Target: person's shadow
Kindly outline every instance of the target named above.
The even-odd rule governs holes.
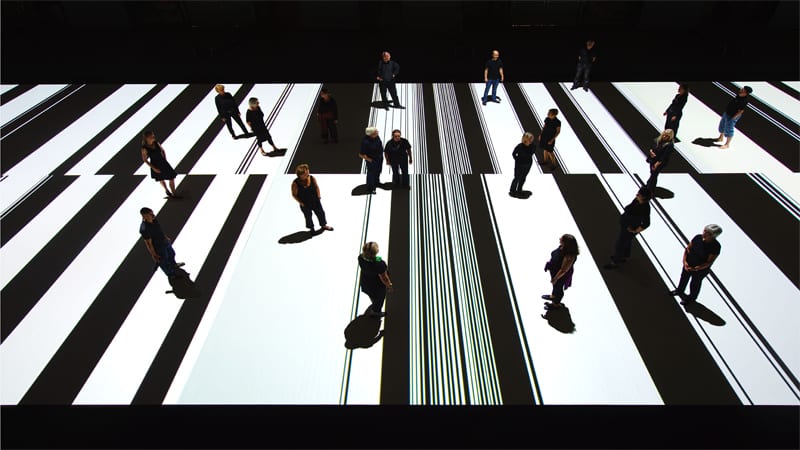
[[[391,107],[391,103],[388,101],[386,102],[379,100],[378,101],[374,101],[370,103],[371,107],[376,108],[383,109],[387,109]]]
[[[719,147],[722,145],[716,142],[716,138],[697,138],[691,143],[705,147]]]
[[[723,326],[726,324],[725,320],[709,309],[700,303],[694,302],[687,302],[684,306],[685,311],[691,314],[697,318],[715,326]]]
[[[278,243],[283,244],[294,244],[303,242],[323,233],[324,229],[320,228],[320,229],[313,231],[306,230],[304,231],[300,231],[284,236],[279,239]]]
[[[164,293],[173,294],[180,299],[191,299],[200,297],[202,294],[197,288],[193,280],[189,276],[189,274],[179,267],[173,276],[167,278],[172,288]]]
[[[527,199],[532,196],[532,191],[523,190],[521,191],[515,192],[511,194],[511,196],[520,199]]]
[[[345,347],[349,349],[364,348],[369,348],[379,341],[384,336],[384,331],[380,329],[382,321],[379,318],[362,315],[355,318],[344,330],[345,342]]]
[[[551,308],[541,315],[543,319],[547,320],[549,325],[559,331],[566,334],[574,333],[576,329],[575,325],[572,320],[569,311],[569,309],[565,306],[557,308]]]
[[[351,191],[351,196],[358,196],[367,195],[371,194],[371,190],[367,187],[366,183],[361,185],[357,186]],[[390,183],[378,183],[378,187],[384,190],[389,190],[393,189],[393,183],[389,182]]]
[[[660,187],[656,187],[654,190],[654,196],[655,198],[664,199],[669,199],[674,198],[675,194],[671,191],[667,189]]]

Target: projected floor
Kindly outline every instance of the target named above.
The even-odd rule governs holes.
[[[619,270],[604,270],[618,230],[618,216],[649,175],[645,152],[664,124],[663,113],[678,89],[675,83],[593,83],[588,92],[569,90],[571,83],[525,83],[500,85],[498,103],[481,104],[484,84],[403,84],[398,88],[403,109],[382,109],[375,85],[326,84],[339,106],[339,143],[323,144],[316,115],[319,84],[225,84],[245,114],[249,97],[257,97],[276,145],[288,151],[283,157],[262,157],[253,138],[233,140],[216,114],[213,85],[4,85],[0,91],[0,235],[0,359],[2,405],[287,404],[421,404],[464,405],[529,404],[717,404],[800,405],[800,291],[799,232],[800,208],[800,82],[692,82],[674,156],[659,179],[659,196],[652,201],[651,226],[636,238],[631,260]],[[377,126],[384,144],[398,128],[412,145],[411,190],[392,190],[390,168],[385,165],[377,195],[362,195],[366,170],[357,154],[365,126]],[[722,249],[695,305],[686,307],[668,293],[677,285],[685,245],[709,223],[720,224]],[[550,108],[558,108],[562,131],[556,142],[557,168],[535,164],[523,187],[533,195],[523,200],[507,195],[515,168],[511,153],[526,130],[537,135]],[[176,298],[163,272],[155,270],[138,232],[142,206],[152,207],[200,294],[191,299]],[[357,255],[365,241],[377,241],[394,283],[382,320],[362,316],[371,301],[359,292]],[[574,234],[580,247],[572,286],[565,293],[563,311],[546,311],[541,296],[551,292],[549,277],[542,269],[563,233]],[[308,163],[319,184],[327,217],[334,230],[306,236],[303,217],[289,190],[296,164]],[[154,130],[178,176],[176,182],[181,199],[168,200],[140,158],[142,131]],[[753,100],[739,122],[730,149],[697,144],[716,137],[721,112],[739,86],[753,86]],[[344,330],[350,324],[356,338],[346,348]]]

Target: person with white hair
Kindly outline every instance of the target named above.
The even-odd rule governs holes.
[[[359,153],[359,157],[366,161],[367,170],[366,181],[367,187],[371,194],[375,194],[379,182],[379,178],[382,170],[383,156],[383,146],[377,128],[373,127],[367,127],[365,131],[365,135],[362,141]]]
[[[714,224],[710,224],[703,228],[702,234],[696,235],[685,249],[683,256],[683,267],[679,283],[676,289],[670,292],[674,297],[676,295],[682,298],[681,304],[685,304],[695,302],[700,291],[701,282],[708,274],[711,266],[720,253],[721,245],[716,238],[722,233],[722,228],[718,225]],[[690,292],[687,297],[684,293],[687,284],[689,284]]]

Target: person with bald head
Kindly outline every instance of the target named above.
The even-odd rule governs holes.
[[[482,104],[486,105],[487,101],[499,102],[499,99],[496,95],[497,88],[500,82],[504,81],[503,63],[499,58],[500,55],[498,50],[493,50],[492,53],[491,58],[486,62],[484,72],[484,80],[486,84],[484,93],[482,99]],[[493,89],[491,98],[488,98],[489,88]]]
[[[391,54],[387,51],[382,52],[382,59],[379,61],[376,73],[376,79],[379,84],[381,98],[385,109],[389,110],[386,93],[387,88],[392,97],[393,108],[404,109],[399,100],[395,84],[395,80],[399,72],[400,68],[399,64],[391,59]]]
[[[237,137],[233,130],[231,120],[235,120],[242,130],[244,134],[247,134],[248,132],[243,122],[237,105],[232,95],[225,91],[224,85],[218,84],[214,87],[218,95],[215,98],[215,102],[220,118],[227,126],[232,138],[237,139]]]

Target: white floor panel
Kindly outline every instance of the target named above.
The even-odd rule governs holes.
[[[529,180],[525,186],[535,194],[525,201],[507,195],[508,176],[485,175],[516,296],[534,367],[539,382],[543,404],[663,404],[649,374],[582,237],[552,176],[546,175]],[[542,294],[551,294],[550,276],[541,269],[550,257],[550,252],[558,246],[560,236],[566,233],[575,235],[581,252],[575,265],[574,285],[565,291],[564,303],[569,309],[576,331],[570,334],[562,333],[551,327],[541,316],[544,312]],[[546,220],[548,232],[536,232],[530,226]]]
[[[0,94],[4,94],[17,86],[19,86],[15,84],[4,84],[0,85]]]
[[[513,177],[515,164],[512,154],[514,149],[522,140],[522,135],[527,131],[523,129],[513,108],[503,84],[498,87],[499,97],[507,100],[500,103],[487,102],[485,106],[480,101],[485,87],[485,83],[469,83],[473,101],[477,104],[479,118],[490,136],[484,136],[491,151],[493,151],[501,169],[500,173]],[[542,172],[534,155],[534,165],[532,173]]]
[[[782,81],[782,83],[786,84],[786,85],[791,87],[796,90],[799,90],[800,92],[800,81]]]
[[[32,108],[36,106],[50,97],[68,86],[69,85],[58,84],[60,85],[38,85],[14,98],[10,102],[0,105],[0,126],[4,126],[17,117]],[[8,90],[4,89],[2,93],[4,93]]]
[[[732,83],[739,87],[750,86],[753,90],[752,96],[768,105],[788,119],[797,124],[800,119],[800,99],[795,98],[784,92],[767,82],[748,81],[744,82],[740,81],[736,81]]]

